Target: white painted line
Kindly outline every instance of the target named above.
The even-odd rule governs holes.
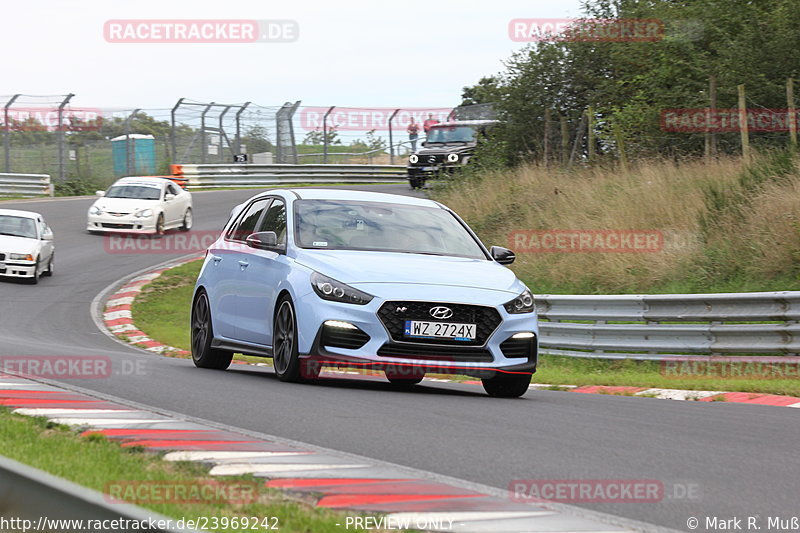
[[[82,425],[93,426],[98,426],[118,425],[123,426],[133,424],[166,423],[173,423],[177,420],[153,419],[126,419],[122,418],[118,419],[90,418],[75,418],[65,417],[63,418],[57,417],[49,419],[53,422],[59,424],[84,426]]]
[[[667,389],[651,388],[637,393],[634,395],[642,395],[655,396],[660,399],[683,400],[696,400],[724,393],[717,391],[699,391],[672,389]]]
[[[138,411],[132,410],[128,410],[122,409],[118,410],[102,409],[79,409],[57,408],[21,408],[13,410],[13,412],[18,414],[30,416],[66,415],[84,414],[91,415],[100,415],[105,414],[114,415],[124,413],[133,413]]]
[[[308,452],[259,452],[237,451],[175,451],[166,454],[163,459],[169,461],[209,461],[235,459],[252,459],[270,457],[305,455],[309,455]]]
[[[799,408],[800,408],[800,403],[794,403],[796,404],[792,404],[788,405],[788,407]]]
[[[131,312],[127,310],[122,310],[124,311],[119,311],[104,313],[104,319],[107,321],[114,320],[122,318],[132,318]]]
[[[372,465],[358,464],[226,464],[215,466],[210,470],[209,474],[214,476],[239,475],[261,473],[267,474],[274,473],[326,470],[343,469],[366,468]]]
[[[394,523],[410,523],[412,528],[416,523],[434,523],[463,522],[481,520],[494,520],[515,519],[555,515],[556,513],[552,511],[510,511],[504,512],[500,511],[494,512],[489,511],[485,512],[409,512],[391,513],[386,516]]]
[[[115,333],[129,331],[133,330],[137,330],[137,327],[133,324],[123,324],[119,325],[111,326],[108,328],[111,332]]]
[[[556,387],[564,389],[572,389],[578,387],[575,385],[561,385],[547,384],[535,383],[531,383],[528,388],[541,389],[546,389]]]

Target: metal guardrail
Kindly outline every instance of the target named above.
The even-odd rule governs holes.
[[[51,182],[50,176],[45,174],[16,174],[0,173],[0,196],[53,196],[54,191]]]
[[[170,520],[164,516],[127,503],[114,503],[107,500],[103,494],[10,459],[0,456],[0,524],[5,520],[17,519],[16,525],[12,524],[6,529],[23,531],[21,520],[30,520],[28,531],[69,531],[92,530],[96,528],[77,526],[74,522],[70,525],[56,521],[83,520],[85,526],[88,520],[96,521],[115,520],[117,524],[129,526],[113,529],[117,531],[155,531],[174,532],[191,530],[165,527],[157,527],[169,524],[177,525],[178,520]],[[133,521],[137,522],[141,527],[133,526]],[[149,526],[157,523],[156,527]]]
[[[541,295],[536,297],[540,320],[540,339],[541,353],[585,358],[658,360],[678,357],[724,355],[800,355],[800,292],[780,292],[654,295],[585,296],[581,295]]]
[[[388,165],[334,165],[312,164],[308,165],[280,164],[265,165],[257,164],[184,164],[173,166],[175,171],[188,180],[188,188],[254,187],[281,184],[304,183],[338,183],[400,182],[406,179],[406,166]]]

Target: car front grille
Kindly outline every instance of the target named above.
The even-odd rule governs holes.
[[[6,257],[6,254],[2,253],[0,253],[0,261],[4,261]]]
[[[482,346],[503,320],[496,308],[475,305],[461,304],[454,304],[438,302],[402,301],[386,301],[378,311],[378,317],[387,329],[393,341],[408,343],[451,346]],[[404,337],[405,320],[438,321],[430,315],[430,308],[441,306],[450,308],[453,312],[452,316],[441,322],[476,324],[476,340],[464,341],[449,339],[426,339],[408,338]]]
[[[108,212],[108,214],[115,217],[119,217],[126,216],[130,214],[129,212]]]
[[[493,358],[490,351],[484,348],[471,347],[465,346],[440,346],[403,344],[388,342],[383,345],[377,352],[378,356],[439,361],[444,362],[450,361],[455,362],[492,362]]]
[[[103,223],[100,225],[104,228],[113,229],[132,229],[134,226],[131,224],[108,223]]]

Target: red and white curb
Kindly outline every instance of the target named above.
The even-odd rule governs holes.
[[[404,529],[431,531],[512,533],[521,531],[580,532],[614,532],[631,531],[633,527],[615,525],[623,521],[600,515],[543,503],[535,505],[514,501],[504,492],[466,488],[422,472],[297,443],[288,443],[217,428],[198,421],[158,413],[6,373],[0,373],[0,404],[22,415],[45,417],[56,423],[72,426],[84,435],[99,434],[119,443],[123,447],[142,447],[147,451],[164,454],[163,459],[169,461],[189,461],[205,464],[211,476],[235,476],[247,474],[263,479],[265,486],[300,496],[317,507],[353,512],[359,515],[381,515],[384,524],[402,525]]]
[[[144,287],[169,269],[197,260],[196,256],[151,271],[135,277],[124,284],[107,299],[103,316],[105,327],[119,339],[151,352],[184,356],[191,355],[189,351],[166,345],[150,338],[134,325],[131,313],[131,305]],[[646,397],[675,400],[709,402],[739,403],[800,408],[800,397],[796,397],[759,393],[690,390],[639,387],[629,386],[590,386],[531,384],[530,388],[542,390],[554,389],[582,393]],[[383,373],[325,369],[322,375],[338,374],[382,377]],[[443,378],[426,377],[424,381],[478,385],[482,382],[474,380],[460,381]],[[251,364],[238,361],[233,362],[240,364]],[[262,363],[256,366],[269,366]]]

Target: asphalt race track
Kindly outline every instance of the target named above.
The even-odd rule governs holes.
[[[329,379],[315,385],[286,384],[259,367],[235,367],[225,372],[196,369],[190,360],[166,358],[121,345],[97,329],[90,312],[91,302],[104,288],[125,276],[183,254],[119,254],[106,251],[103,237],[85,233],[86,212],[93,199],[82,198],[0,203],[0,208],[35,210],[42,213],[56,233],[56,274],[33,286],[6,280],[0,281],[0,356],[103,355],[113,358],[115,373],[108,378],[69,380],[71,384],[147,405],[250,430],[362,455],[501,488],[516,479],[642,479],[663,481],[668,497],[658,503],[574,504],[636,520],[687,531],[687,518],[699,517],[702,531],[705,517],[794,516],[798,508],[800,410],[752,405],[688,402],[533,390],[520,400],[490,399],[480,386],[426,382],[411,392],[396,391],[380,378]],[[255,191],[195,192],[195,232],[221,228],[233,206]],[[406,185],[352,187],[411,194]],[[680,497],[684,487],[691,487],[693,497]]]

